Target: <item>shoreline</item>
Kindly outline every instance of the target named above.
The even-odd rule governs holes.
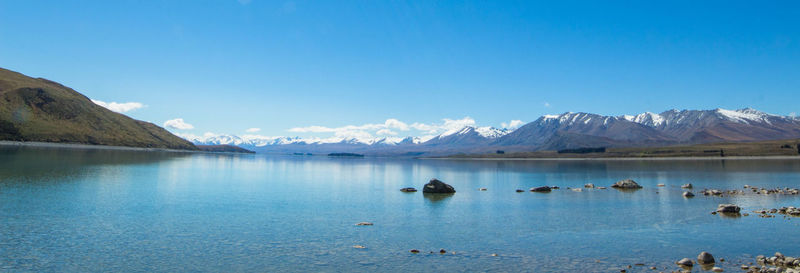
[[[129,151],[152,152],[162,152],[185,153],[205,153],[205,151],[181,150],[177,149],[157,148],[132,147],[126,146],[118,146],[96,145],[87,144],[67,143],[39,142],[9,141],[0,140],[0,146],[32,147],[45,148],[54,148],[77,149],[113,150],[118,151]]]
[[[565,158],[561,157],[543,158],[502,158],[462,157],[422,157],[417,159],[442,160],[452,160],[475,161],[658,161],[681,160],[687,161],[694,160],[800,160],[800,156],[732,156],[728,157],[581,157]]]

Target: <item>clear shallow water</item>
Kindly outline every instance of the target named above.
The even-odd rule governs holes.
[[[709,214],[719,203],[734,203],[748,210],[800,205],[800,196],[767,196],[748,194],[743,196],[682,198],[680,184],[693,182],[696,193],[703,188],[741,189],[743,185],[778,187],[800,187],[800,160],[656,161],[469,161],[190,154],[22,148],[0,148],[0,271],[260,271],[304,271],[327,272],[358,271],[546,271],[615,272],[628,265],[645,262],[645,267],[634,267],[628,272],[651,272],[647,267],[677,269],[673,261],[708,251],[731,262],[717,263],[728,271],[736,270],[740,262],[752,262],[755,255],[779,252],[792,256],[800,256],[800,218],[723,217]],[[457,194],[444,198],[429,198],[420,193],[401,193],[399,188],[411,186],[419,189],[433,176],[455,186]],[[565,187],[582,187],[586,182],[605,187],[623,178],[633,178],[646,188],[636,191],[599,190],[569,191]],[[513,191],[543,185],[557,185],[563,188],[548,194]],[[355,227],[355,222],[370,221],[375,226]],[[428,254],[443,248],[456,254]],[[421,254],[408,253],[410,249],[423,250]],[[352,245],[364,245],[367,249],[355,249]]]

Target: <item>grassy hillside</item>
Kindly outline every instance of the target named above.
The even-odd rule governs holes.
[[[160,127],[150,123],[136,120],[96,105],[83,95],[63,85],[41,78],[32,78],[16,72],[0,68],[0,140],[50,142],[139,147],[197,150],[193,144],[172,134]]]
[[[719,157],[742,156],[800,156],[800,139],[792,139],[790,140],[782,140],[755,142],[703,144],[680,146],[625,148],[592,148],[555,151],[522,152],[514,153],[493,153],[489,154],[461,155],[451,156],[455,158],[624,158],[681,157]]]

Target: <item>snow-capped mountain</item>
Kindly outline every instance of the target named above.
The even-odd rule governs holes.
[[[512,145],[536,147],[540,149],[557,149],[592,146],[627,146],[689,144],[720,142],[753,141],[800,138],[800,123],[797,118],[766,113],[750,108],[736,110],[717,109],[711,110],[671,110],[658,114],[647,112],[638,115],[604,116],[587,113],[566,113],[559,115],[546,115],[530,123],[525,125],[494,143],[496,145]]]
[[[196,144],[215,145],[228,144],[263,152],[290,153],[294,152],[311,153],[350,152],[381,155],[424,154],[483,153],[498,150],[514,151],[549,150],[586,147],[614,147],[657,146],[719,142],[753,141],[800,138],[800,118],[770,114],[749,108],[735,110],[718,109],[710,110],[668,110],[659,114],[648,112],[635,115],[607,116],[589,113],[577,113],[569,112],[558,115],[546,115],[515,130],[468,126],[450,130],[440,134],[415,137],[346,138],[338,137],[325,138],[269,137],[254,135],[219,135],[209,134],[202,136],[180,135]]]
[[[439,135],[435,135],[416,137],[404,137],[356,138],[344,138],[340,137],[322,138],[278,137],[270,137],[254,135],[245,135],[241,136],[220,134],[208,134],[200,136],[185,134],[178,135],[196,144],[203,145],[230,145],[254,147],[258,147],[295,144],[310,145],[335,144],[368,145],[388,145],[392,146],[403,145],[412,145],[430,143],[437,143],[443,141],[448,142],[467,139],[472,139],[475,141],[483,141],[498,138],[508,133],[508,129],[500,129],[492,127],[477,127],[467,126],[459,129],[447,131]]]

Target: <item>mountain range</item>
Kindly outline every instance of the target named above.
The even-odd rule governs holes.
[[[98,105],[85,96],[68,87],[46,79],[29,77],[19,73],[0,68],[0,140],[90,144],[103,145],[197,150],[196,145],[232,145],[264,153],[359,153],[371,155],[422,155],[426,156],[504,152],[523,152],[585,148],[599,148],[647,147],[727,142],[746,142],[800,138],[800,118],[770,114],[750,108],[735,110],[718,109],[708,110],[669,110],[658,114],[648,112],[636,115],[608,116],[582,112],[543,116],[514,130],[468,126],[451,130],[435,136],[413,137],[388,137],[369,139],[341,138],[268,137],[256,135],[206,135],[202,136],[182,135],[177,136],[152,123],[136,120]]]
[[[729,142],[744,142],[800,138],[800,118],[770,114],[750,108],[736,110],[717,109],[709,110],[670,110],[657,114],[648,112],[636,115],[608,116],[582,112],[576,113],[570,112],[557,115],[545,115],[512,131],[490,127],[476,127],[468,126],[439,135],[425,138],[413,137],[388,137],[373,139],[337,138],[323,139],[305,139],[297,137],[284,137],[268,138],[257,136],[243,136],[224,135],[189,138],[193,143],[207,145],[232,144],[261,152],[276,153],[314,153],[351,152],[378,155],[440,155],[460,153],[487,153],[501,150],[510,152],[552,150],[594,147],[640,147]]]

